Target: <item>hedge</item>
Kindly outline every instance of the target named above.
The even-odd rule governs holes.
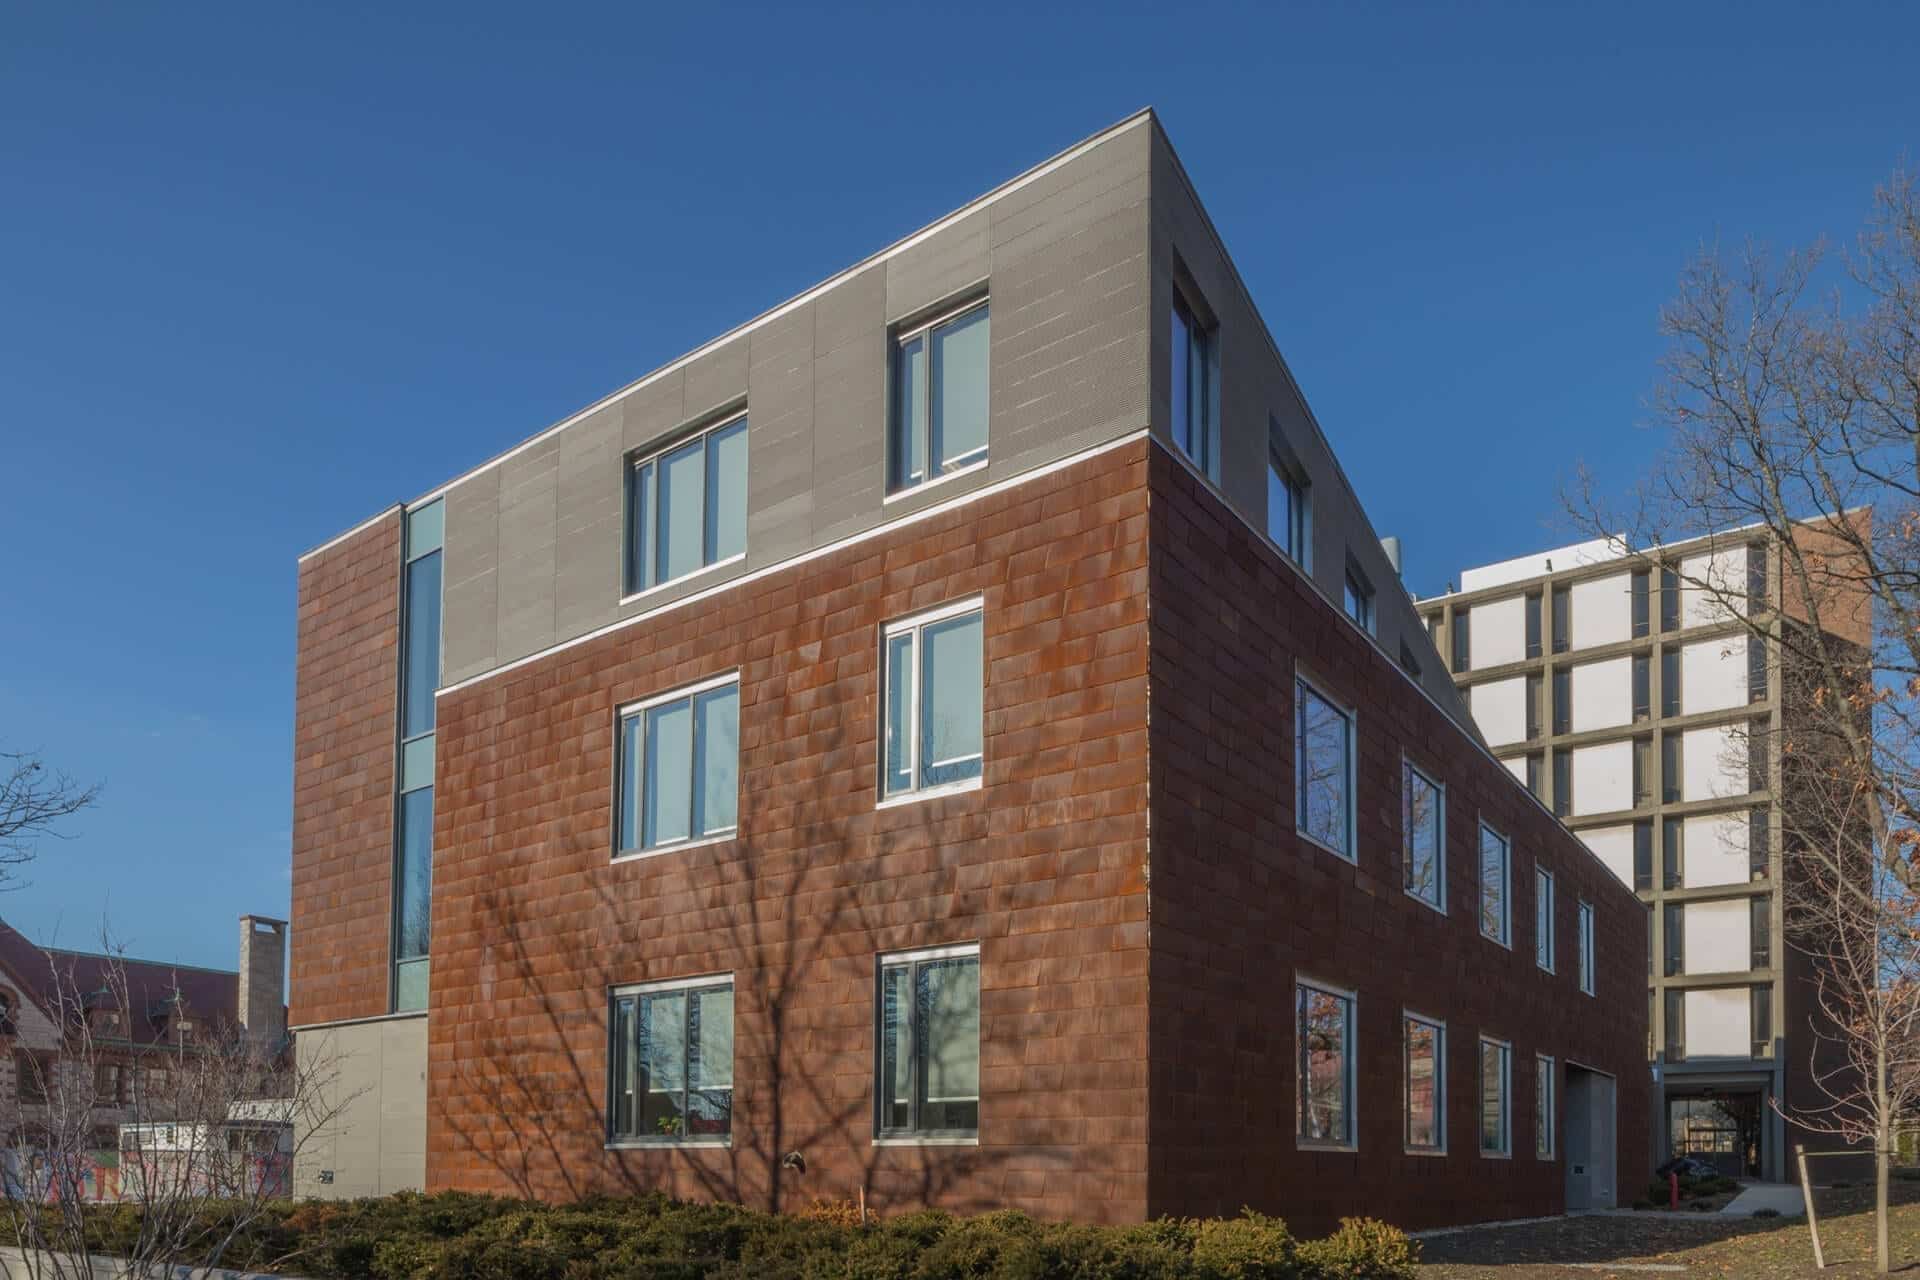
[[[776,1215],[734,1206],[678,1203],[660,1196],[590,1200],[564,1206],[443,1192],[348,1201],[275,1204],[226,1252],[221,1265],[335,1280],[903,1280],[1363,1280],[1406,1280],[1414,1275],[1418,1248],[1398,1229],[1366,1219],[1347,1219],[1326,1239],[1296,1241],[1281,1220],[1246,1211],[1237,1218],[1212,1220],[1163,1219],[1139,1225],[1104,1227],[1042,1222],[1010,1210],[964,1219],[937,1210],[911,1213],[860,1226],[857,1208],[840,1202],[817,1203],[797,1213]],[[99,1251],[122,1254],[139,1227],[137,1206],[104,1206],[91,1221]]]

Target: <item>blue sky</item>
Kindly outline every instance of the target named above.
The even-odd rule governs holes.
[[[1409,585],[1426,594],[1466,566],[1560,540],[1554,488],[1582,456],[1620,486],[1648,462],[1654,441],[1637,427],[1660,348],[1656,313],[1702,241],[1852,235],[1874,187],[1917,141],[1913,10],[1679,6],[1150,6],[830,9],[822,6],[492,6],[22,6],[0,28],[0,670],[0,744],[29,747],[107,790],[0,908],[34,936],[84,944],[105,914],[139,954],[230,967],[240,912],[287,909],[295,555],[375,511],[431,486],[1143,105],[1155,106],[1379,529],[1406,540]]]

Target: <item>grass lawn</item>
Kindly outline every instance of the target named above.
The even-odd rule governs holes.
[[[1658,1215],[1616,1215],[1580,1217],[1521,1227],[1474,1230],[1424,1241],[1421,1280],[1551,1280],[1614,1275],[1620,1280],[1634,1280],[1655,1273],[1567,1267],[1565,1263],[1652,1263],[1685,1265],[1679,1276],[1772,1280],[1776,1278],[1872,1274],[1873,1224],[1871,1186],[1816,1191],[1815,1200],[1828,1269],[1816,1271],[1805,1219],[1735,1219],[1712,1213],[1684,1221]],[[1893,1182],[1890,1230],[1893,1269],[1920,1272],[1920,1182]]]

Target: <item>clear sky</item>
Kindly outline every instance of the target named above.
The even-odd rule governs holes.
[[[409,498],[1144,105],[1154,104],[1379,530],[1405,539],[1409,585],[1430,594],[1463,567],[1562,541],[1555,486],[1583,456],[1619,485],[1647,463],[1653,440],[1637,427],[1660,347],[1655,320],[1688,254],[1706,240],[1852,235],[1875,185],[1913,148],[1920,123],[1920,15],[1904,6],[1272,6],[1102,5],[1077,13],[1032,1],[1008,7],[452,5],[15,5],[0,21],[0,737],[107,788],[0,908],[31,935],[84,945],[105,914],[138,954],[231,967],[241,911],[287,911],[295,556],[392,502]]]

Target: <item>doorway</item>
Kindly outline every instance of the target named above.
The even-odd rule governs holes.
[[[1727,1092],[1709,1088],[1697,1096],[1668,1096],[1669,1154],[1674,1157],[1690,1156],[1708,1163],[1720,1173],[1730,1177],[1760,1177],[1763,1166],[1762,1134],[1763,1106],[1758,1092]]]
[[[1615,1081],[1613,1076],[1568,1062],[1564,1089],[1565,1115],[1566,1208],[1569,1212],[1617,1207],[1617,1156],[1615,1118]]]

